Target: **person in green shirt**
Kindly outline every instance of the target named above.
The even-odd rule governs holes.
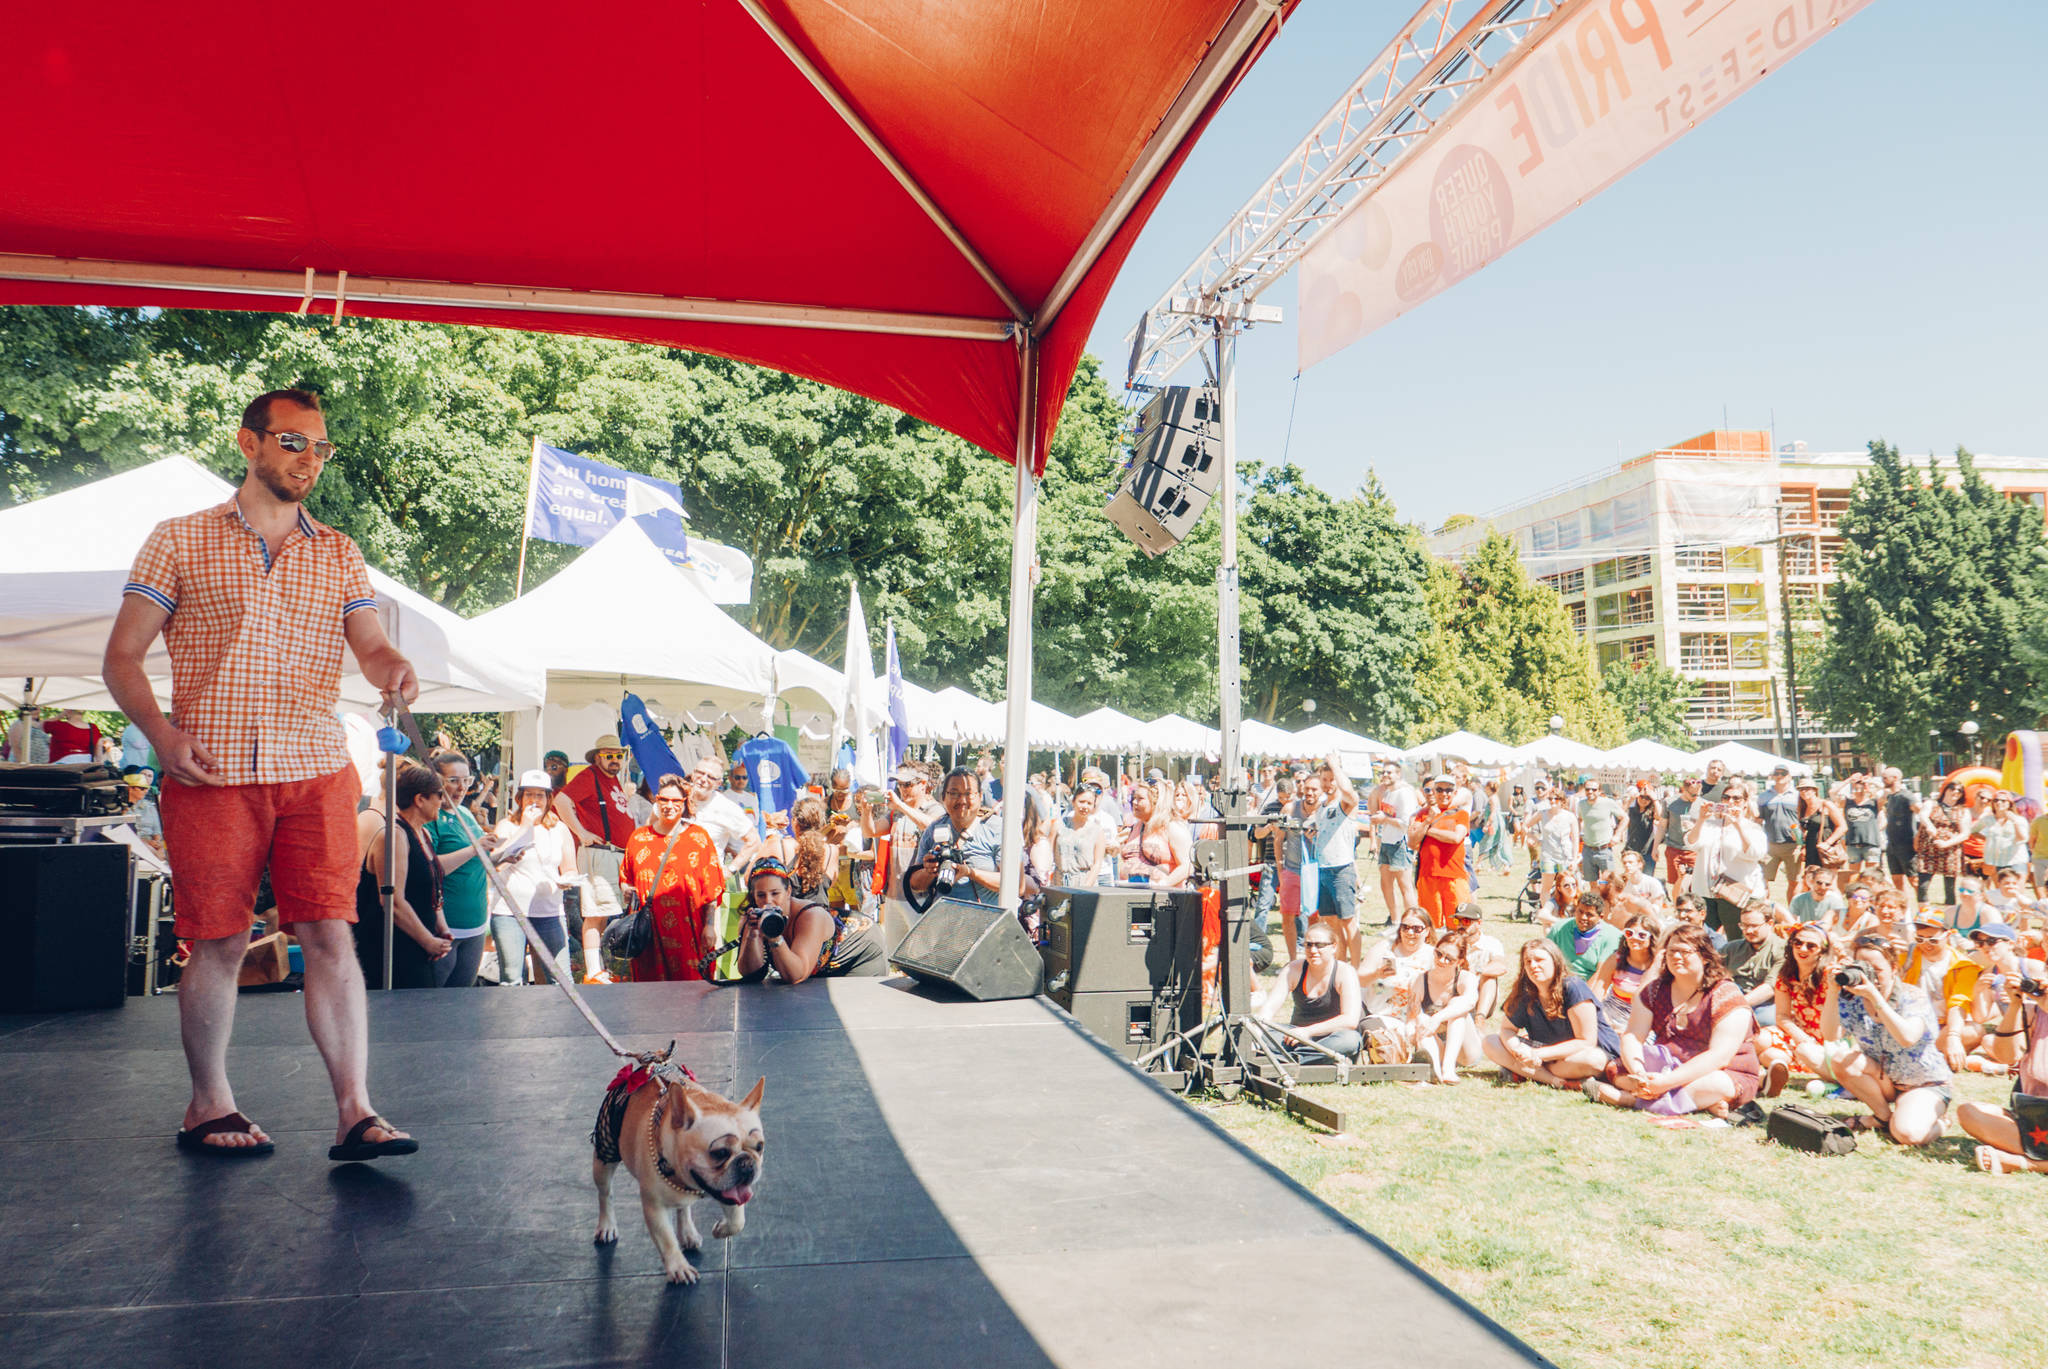
[[[1603,795],[1600,783],[1589,778],[1584,784],[1578,810],[1582,844],[1581,879],[1588,884],[1597,883],[1604,874],[1618,864],[1620,844],[1618,838],[1625,816],[1625,810],[1618,800]]]
[[[1791,899],[1790,912],[1793,921],[1802,924],[1818,923],[1830,933],[1841,925],[1846,912],[1846,902],[1835,886],[1835,871],[1819,866],[1807,865],[1802,872],[1803,889]]]
[[[442,866],[443,915],[454,947],[435,965],[440,987],[472,987],[476,982],[488,930],[487,873],[474,858],[475,849],[470,842],[472,835],[488,848],[495,840],[463,806],[471,781],[471,768],[465,756],[453,751],[436,754],[430,763],[442,781],[447,800],[438,816],[423,829]]]
[[[1622,942],[1619,930],[1605,920],[1605,904],[1597,893],[1587,892],[1580,895],[1574,906],[1572,920],[1560,921],[1547,935],[1547,939],[1562,953],[1571,974],[1581,979],[1589,979]]]

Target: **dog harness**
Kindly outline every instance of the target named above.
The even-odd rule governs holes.
[[[616,1164],[622,1160],[619,1141],[620,1131],[631,1096],[651,1081],[658,1079],[665,1085],[688,1081],[695,1082],[695,1076],[687,1067],[670,1059],[675,1045],[672,1041],[666,1050],[652,1054],[642,1063],[622,1067],[607,1087],[596,1118],[591,1138],[597,1158],[601,1163]],[[656,1148],[657,1168],[672,1182],[677,1182]],[[665,1100],[658,1102],[649,1117],[658,1123]]]

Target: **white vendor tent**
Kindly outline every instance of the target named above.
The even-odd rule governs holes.
[[[674,566],[636,523],[626,520],[547,582],[471,622],[486,644],[545,668],[549,704],[571,709],[601,703],[616,713],[622,691],[638,693],[657,713],[701,715],[709,705],[736,715],[758,710],[776,687],[777,653],[713,603],[695,576]],[[830,710],[829,698],[820,695],[819,706]]]
[[[932,693],[930,718],[933,731],[928,735],[939,740],[954,741],[995,742],[1006,734],[1005,711],[1002,706],[985,701],[955,686],[948,686]]]
[[[1706,763],[1690,753],[1649,738],[1641,738],[1606,752],[1600,769],[1618,772],[1650,772],[1659,774],[1704,775]]]
[[[1704,773],[1705,765],[1716,760],[1721,761],[1730,773],[1743,776],[1766,776],[1782,763],[1794,777],[1812,775],[1811,767],[1796,761],[1790,761],[1760,749],[1731,741],[1700,751],[1695,758]]]
[[[158,521],[220,504],[235,488],[187,457],[174,456],[0,512],[0,677],[16,690],[23,679],[35,679],[32,701],[46,707],[114,708],[99,678],[104,649],[135,554]],[[496,651],[466,621],[371,567],[369,574],[386,633],[413,664],[422,689],[415,707],[422,711],[494,711],[538,704],[544,688],[540,667],[521,654]],[[169,702],[169,662],[160,638],[144,660],[161,701]],[[351,669],[341,680],[342,699],[353,706],[375,706],[380,694]]]
[[[1334,750],[1348,758],[1355,753],[1370,757],[1401,757],[1400,749],[1364,735],[1350,732],[1323,721],[1294,734],[1295,745],[1304,749],[1300,754],[1322,758]]]
[[[1599,769],[1608,754],[1593,746],[1553,733],[1514,749],[1514,763],[1557,769]]]
[[[1246,757],[1260,757],[1289,760],[1304,758],[1316,754],[1312,747],[1302,745],[1297,735],[1258,719],[1244,719],[1241,725],[1241,752]]]
[[[1418,764],[1451,760],[1464,760],[1468,765],[1486,768],[1506,768],[1518,763],[1516,751],[1506,745],[1461,729],[1403,752],[1404,760]]]
[[[1142,750],[1151,754],[1200,756],[1215,758],[1221,754],[1221,735],[1218,729],[1209,728],[1175,713],[1170,713],[1141,726]]]
[[[1137,754],[1143,747],[1142,734],[1145,723],[1110,706],[1102,706],[1076,717],[1075,724],[1082,739],[1080,749],[1095,755],[1115,754],[1120,755]]]

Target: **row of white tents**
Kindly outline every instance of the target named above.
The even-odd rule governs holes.
[[[877,725],[888,713],[887,683],[857,662],[858,700],[850,700],[844,674],[802,653],[772,648],[716,606],[693,574],[674,566],[630,519],[532,592],[468,621],[373,569],[370,574],[387,634],[412,660],[422,683],[419,710],[511,712],[518,752],[537,755],[542,743],[587,745],[630,689],[665,723],[698,728],[757,727],[782,719],[815,728],[842,721],[846,734]],[[233,487],[186,457],[171,457],[0,513],[0,675],[8,701],[50,708],[111,708],[98,672],[107,634],[135,553],[157,520],[223,503]],[[1349,773],[1363,775],[1383,756],[1426,767],[1457,759],[1485,770],[1529,767],[1695,773],[1717,756],[1739,773],[1763,773],[1778,762],[1768,753],[1730,743],[1695,755],[1643,740],[1607,753],[1555,735],[1517,748],[1462,732],[1405,750],[1323,723],[1292,733],[1253,719],[1243,726],[1241,750],[1246,757],[1288,760],[1339,755]],[[1030,745],[1038,750],[1109,756],[1220,757],[1221,732],[1171,712],[1146,722],[1106,706],[1074,717],[1034,700],[1027,711]],[[931,691],[905,681],[903,702],[910,737],[927,742],[991,744],[1007,735],[1007,706],[952,687]],[[346,705],[374,706],[377,692],[353,675],[341,687]],[[169,699],[168,662],[159,643],[147,662],[161,698]]]

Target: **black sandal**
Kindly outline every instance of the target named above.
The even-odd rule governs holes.
[[[394,1136],[379,1142],[365,1141],[364,1136],[371,1127],[378,1127],[393,1133],[396,1128],[376,1114],[371,1114],[358,1121],[350,1130],[342,1143],[330,1147],[329,1158],[335,1162],[363,1162],[380,1158],[413,1154],[419,1149],[415,1138]]]
[[[235,1111],[192,1128],[179,1131],[176,1136],[176,1149],[189,1153],[202,1153],[239,1158],[254,1158],[273,1154],[275,1147],[270,1140],[262,1140],[253,1145],[237,1146],[209,1144],[205,1137],[227,1133],[255,1134],[255,1124],[239,1112]]]

